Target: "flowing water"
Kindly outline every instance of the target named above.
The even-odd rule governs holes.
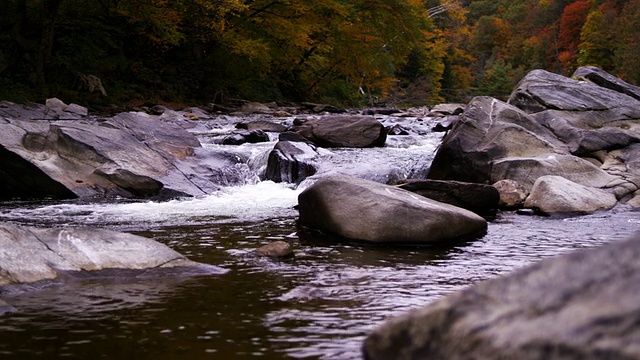
[[[482,280],[492,278],[546,257],[621,239],[640,229],[640,214],[624,208],[605,213],[566,218],[550,218],[501,213],[490,224],[485,237],[444,247],[393,248],[364,246],[296,232],[297,196],[313,179],[296,186],[259,180],[268,154],[275,142],[230,147],[216,144],[226,128],[199,132],[206,150],[232,152],[244,160],[230,176],[225,187],[205,197],[164,202],[128,202],[104,204],[70,202],[44,203],[7,203],[0,205],[0,220],[40,226],[95,226],[130,232],[156,239],[196,261],[218,265],[230,271],[223,275],[198,277],[169,276],[149,278],[78,278],[25,292],[8,292],[1,297],[20,311],[0,318],[0,359],[254,359],[359,359],[361,342],[368,332],[388,318],[426,304],[450,292]],[[421,130],[422,135],[390,137],[387,147],[380,149],[322,150],[318,177],[334,172],[345,173],[383,182],[422,176],[426,171],[441,137]],[[278,262],[252,256],[253,249],[276,240],[292,242],[296,255],[293,259]]]

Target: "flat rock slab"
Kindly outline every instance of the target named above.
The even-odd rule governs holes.
[[[514,359],[522,360],[607,359],[640,359],[640,243],[640,233],[632,238],[592,249],[574,252],[557,258],[542,261],[504,277],[483,282],[445,297],[425,307],[389,321],[367,337],[364,343],[364,356],[366,360],[417,359]]]
[[[226,271],[214,266],[192,262],[182,255],[162,244],[150,239],[130,234],[100,229],[77,228],[61,229],[49,229],[26,227],[5,223],[0,225],[0,286],[14,284],[29,283],[57,278],[63,272],[96,271],[110,269],[145,270],[183,267],[199,268],[208,273],[222,273]]]

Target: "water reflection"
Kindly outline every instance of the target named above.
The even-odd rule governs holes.
[[[640,228],[636,211],[560,219],[520,216],[510,213],[501,214],[489,227],[486,235],[478,240],[437,248],[366,247],[324,239],[297,239],[295,217],[280,217],[258,222],[241,222],[143,227],[135,233],[156,238],[197,261],[214,264],[230,269],[229,273],[216,277],[144,279],[124,281],[82,279],[73,284],[7,297],[8,302],[18,308],[21,312],[0,318],[0,354],[3,358],[35,358],[68,357],[164,359],[248,358],[283,359],[287,358],[360,359],[360,343],[369,331],[389,317],[417,308],[450,292],[482,280],[498,276],[543,258],[624,238]],[[274,240],[284,239],[293,243],[296,255],[293,259],[277,262],[251,256],[251,250]]]

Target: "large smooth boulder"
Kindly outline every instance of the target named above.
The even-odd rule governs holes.
[[[534,209],[547,214],[562,213],[589,213],[601,210],[608,210],[614,207],[618,203],[615,195],[599,189],[578,184],[559,176],[547,175],[537,179],[532,189],[530,194],[525,201],[524,207]]]
[[[298,208],[300,213],[299,222],[301,226],[334,234],[347,239],[376,243],[415,244],[427,244],[475,237],[486,231],[487,223],[483,218],[470,211],[447,204],[435,201],[396,187],[357,178],[341,175],[336,175],[323,178],[319,180],[300,194]]]
[[[373,117],[367,116],[328,116],[320,118],[308,119],[296,127],[297,132],[315,144],[321,147],[351,147],[355,148],[378,147],[384,146],[387,134],[383,125]]]
[[[44,106],[26,106],[7,104],[0,108],[0,158],[5,166],[0,174],[0,199],[49,197],[56,198],[91,197],[149,197],[160,198],[203,195],[219,189],[211,171],[233,165],[229,157],[217,157],[208,149],[202,148],[197,138],[177,125],[161,121],[158,117],[136,112],[122,113],[110,118],[88,118],[74,121],[44,120],[47,110]]]
[[[556,139],[551,132],[540,124],[532,117],[521,110],[499,100],[488,97],[476,97],[470,102],[461,118],[445,137],[433,161],[429,174],[429,178],[439,180],[456,180],[465,182],[492,183],[502,179],[493,177],[493,166],[496,161],[507,158],[532,158],[554,154],[568,154],[567,147]],[[522,179],[511,178],[517,181]]]
[[[600,188],[605,188],[616,183],[618,178],[609,174],[585,159],[575,156],[551,153],[533,157],[508,157],[494,160],[492,163],[491,180],[498,179],[511,179],[520,183],[527,191],[531,191],[532,186],[539,177],[549,175],[556,175],[564,177],[570,180],[583,185]]]
[[[0,225],[0,285],[29,283],[57,278],[60,274],[68,272],[93,271],[112,269],[141,270],[176,268],[187,268],[196,269],[205,273],[221,273],[225,271],[220,268],[194,262],[164,245],[153,240],[135,235],[100,229],[78,228],[60,229],[25,227],[4,223]]]
[[[480,283],[440,299],[427,306],[391,320],[372,332],[364,342],[364,358],[368,360],[470,359],[566,360],[640,359],[640,261],[640,233],[632,238],[592,249],[577,251],[557,258],[544,260],[506,276]]]

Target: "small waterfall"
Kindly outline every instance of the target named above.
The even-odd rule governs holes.
[[[315,164],[318,170],[314,176],[304,183],[307,184],[320,177],[336,173],[349,175],[383,183],[392,183],[411,178],[425,178],[438,146],[442,139],[442,133],[434,132],[424,129],[425,123],[414,119],[401,119],[390,117],[383,117],[381,122],[393,125],[400,122],[413,132],[409,135],[389,135],[385,147],[373,148],[319,148]],[[208,132],[201,131],[196,133],[204,147],[220,156],[237,160],[233,165],[220,169],[216,175],[216,182],[223,186],[236,186],[246,184],[254,184],[264,179],[269,154],[277,142],[277,134],[270,133],[270,142],[238,145],[221,145],[222,139],[230,134],[235,128],[228,124],[224,129],[216,128]],[[292,119],[284,119],[284,123],[289,124]]]
[[[0,220],[33,225],[65,225],[80,226],[85,225],[109,227],[120,229],[177,225],[175,226],[233,222],[256,222],[276,218],[295,218],[298,212],[293,208],[297,203],[297,195],[318,178],[336,173],[349,175],[384,183],[392,183],[409,178],[424,178],[427,172],[442,137],[441,133],[413,131],[413,135],[389,136],[385,147],[357,149],[337,148],[319,148],[316,163],[317,173],[300,184],[276,183],[264,179],[269,154],[277,142],[277,134],[270,134],[270,141],[261,143],[237,145],[222,145],[220,141],[234,130],[233,121],[223,126],[200,124],[201,128],[194,132],[200,139],[204,157],[211,157],[211,176],[221,189],[203,197],[179,199],[166,202],[135,201],[107,204],[90,204],[71,201],[67,202],[29,206],[22,204],[0,208]]]

